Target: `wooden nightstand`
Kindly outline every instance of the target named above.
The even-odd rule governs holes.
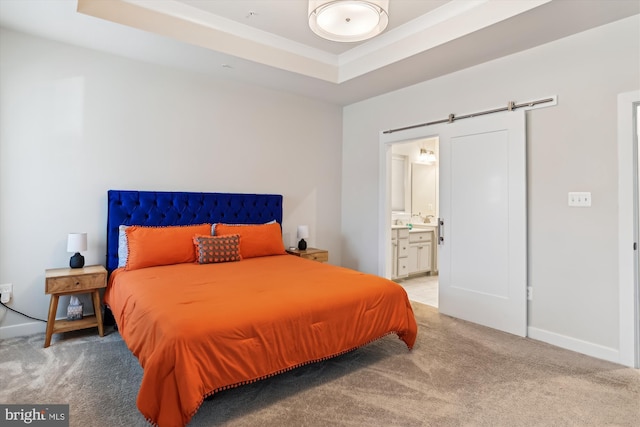
[[[45,293],[51,296],[44,347],[46,348],[50,345],[52,334],[94,327],[98,327],[99,335],[104,337],[103,321],[101,311],[99,289],[106,287],[107,279],[107,271],[102,265],[79,268],[71,268],[49,269],[45,271]],[[84,317],[78,320],[55,320],[59,296],[66,295],[82,294],[83,293],[91,293],[95,315]]]
[[[292,255],[298,256],[303,258],[320,262],[328,262],[328,251],[326,250],[314,248],[307,248],[306,250],[292,249],[287,249],[286,252]]]

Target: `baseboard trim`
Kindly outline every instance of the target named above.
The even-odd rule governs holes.
[[[15,338],[13,337],[26,336],[40,333],[44,334],[46,331],[46,323],[42,322],[31,322],[22,324],[0,327],[0,339]]]
[[[593,357],[616,363],[620,363],[620,354],[619,350],[592,343],[552,332],[532,327],[527,327],[527,334],[529,338],[547,343],[562,348],[584,354]]]
[[[31,322],[14,325],[0,327],[0,340],[5,339],[36,334],[40,333],[44,334],[46,331],[46,323],[39,321],[33,321]],[[83,313],[88,316],[94,314],[92,310],[89,312]],[[55,320],[65,319],[65,317],[59,317]],[[44,341],[44,335],[43,338]]]

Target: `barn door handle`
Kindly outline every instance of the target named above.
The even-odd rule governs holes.
[[[438,218],[437,235],[438,245],[443,245],[444,243],[444,221],[442,218]]]

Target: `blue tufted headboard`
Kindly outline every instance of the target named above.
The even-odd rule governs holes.
[[[259,194],[218,193],[170,192],[108,190],[107,246],[107,268],[109,273],[118,267],[118,231],[119,225],[165,226],[223,222],[250,224],[264,223],[273,220],[282,223],[282,195]]]

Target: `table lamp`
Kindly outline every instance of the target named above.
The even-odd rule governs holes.
[[[68,236],[67,248],[67,252],[71,252],[75,254],[70,258],[70,268],[82,268],[85,262],[84,257],[79,253],[82,251],[87,251],[87,233],[70,233]]]
[[[300,240],[298,244],[298,249],[301,250],[306,250],[307,248],[307,243],[304,239],[309,237],[309,230],[307,225],[302,225],[297,227],[297,236]]]

